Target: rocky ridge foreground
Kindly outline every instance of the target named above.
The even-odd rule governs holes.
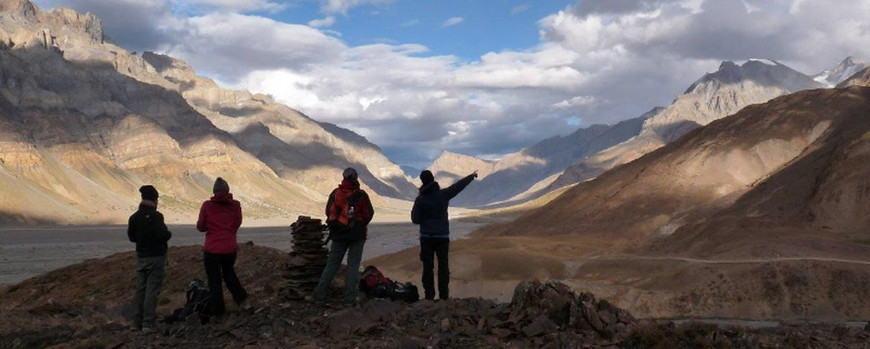
[[[0,1],[0,196],[18,198],[0,203],[0,220],[30,223],[115,223],[123,221],[138,201],[137,186],[151,182],[162,192],[161,208],[170,220],[188,222],[195,218],[200,203],[211,195],[211,184],[218,175],[228,180],[236,197],[246,205],[246,219],[285,217],[300,212],[319,213],[329,191],[339,182],[342,168],[352,166],[356,167],[376,206],[384,204],[382,197],[406,198],[414,195],[414,188],[396,164],[390,163],[377,147],[360,136],[331,124],[318,122],[265,96],[222,89],[212,80],[199,77],[185,62],[149,52],[139,56],[114,44],[103,31],[100,20],[93,15],[62,9],[43,11],[27,0]]]
[[[753,330],[694,324],[676,326],[668,321],[636,320],[631,314],[587,293],[578,294],[562,283],[530,281],[517,284],[511,303],[500,303],[478,298],[452,299],[448,301],[421,301],[409,304],[373,299],[348,308],[330,305],[315,305],[283,298],[275,286],[286,266],[287,255],[279,251],[247,244],[241,246],[237,268],[242,282],[252,295],[254,308],[249,310],[230,308],[222,322],[202,325],[195,315],[183,322],[161,326],[154,334],[128,331],[125,319],[134,281],[135,254],[130,252],[69,266],[0,290],[0,348],[22,348],[51,346],[124,348],[173,346],[334,348],[339,347],[385,348],[468,347],[538,348],[649,347],[687,348],[702,346],[749,348],[765,346],[806,347],[858,346],[870,336],[870,331],[825,325],[787,325],[777,329]],[[183,303],[184,289],[191,278],[202,277],[201,252],[198,246],[170,248],[168,272],[157,310],[165,314]]]

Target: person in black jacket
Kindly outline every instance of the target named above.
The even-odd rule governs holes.
[[[129,218],[127,231],[129,240],[135,243],[138,260],[137,283],[133,304],[134,317],[132,329],[147,332],[153,330],[155,325],[156,315],[157,298],[161,290],[165,272],[166,256],[168,246],[167,241],[171,238],[171,234],[164,222],[164,217],[157,209],[159,193],[152,185],[144,185],[139,190],[141,194],[142,200],[137,211]]]
[[[438,262],[438,290],[439,298],[443,300],[449,299],[449,266],[448,261],[449,239],[449,226],[448,209],[449,201],[458,194],[472,181],[478,176],[476,171],[445,189],[441,189],[430,170],[421,171],[420,177],[422,184],[419,190],[419,194],[415,200],[411,214],[411,219],[414,224],[420,225],[420,258],[423,263],[422,283],[425,291],[425,299],[433,300],[435,295],[434,282],[434,257],[437,256]]]

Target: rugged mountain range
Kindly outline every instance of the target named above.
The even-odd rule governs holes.
[[[870,169],[865,158],[870,148],[870,87],[850,87],[843,89],[823,89],[796,93],[762,104],[750,106],[730,117],[716,121],[630,163],[607,172],[595,179],[578,185],[550,203],[508,225],[488,230],[487,235],[531,234],[536,235],[563,234],[602,235],[631,242],[684,239],[686,244],[715,242],[730,245],[742,243],[739,239],[754,239],[747,231],[781,227],[800,229],[817,229],[821,232],[866,229],[870,224],[864,212],[870,209],[870,197],[864,194],[870,186]],[[719,246],[715,249],[695,249],[682,245],[670,245],[682,253],[712,254],[716,252],[738,254],[739,250]],[[722,239],[710,239],[719,234],[731,235]],[[702,233],[706,238],[687,239]],[[545,226],[534,222],[554,222]],[[761,238],[755,245],[767,242]],[[741,251],[751,256],[754,251]]]
[[[655,115],[646,120],[640,132],[630,140],[582,160],[566,169],[551,187],[556,188],[592,178],[616,166],[629,162],[666,144],[675,140],[692,130],[734,113],[749,105],[765,102],[775,97],[807,89],[822,88],[827,86],[806,75],[777,62],[769,60],[750,60],[740,65],[727,61],[722,63],[716,72],[707,74],[694,83],[668,106]]]
[[[849,57],[835,67],[811,77],[775,61],[758,59],[749,60],[740,64],[727,61],[722,63],[717,71],[703,76],[665,108],[656,108],[638,117],[613,125],[596,125],[581,129],[568,136],[551,138],[510,155],[495,163],[491,174],[466,190],[462,195],[454,199],[456,204],[472,206],[513,203],[536,197],[559,188],[593,178],[614,167],[631,161],[680,137],[689,131],[736,112],[746,106],[765,102],[775,97],[798,91],[836,85],[865,64]],[[465,163],[472,163],[477,160],[465,159]],[[435,163],[448,161],[438,158]]]
[[[0,202],[0,216],[7,220],[87,223],[118,222],[136,204],[138,185],[152,182],[162,191],[161,206],[174,220],[189,221],[203,199],[209,196],[211,183],[217,175],[228,179],[236,196],[245,203],[250,218],[280,217],[301,212],[318,213],[328,191],[338,182],[343,167],[356,166],[364,183],[377,196],[411,198],[414,189],[398,166],[387,160],[378,147],[352,132],[330,124],[319,123],[265,96],[219,88],[213,81],[199,77],[182,61],[151,53],[138,56],[110,42],[97,17],[64,9],[43,11],[27,0],[13,0],[0,3],[0,188],[0,195],[13,199]]]
[[[509,222],[488,226],[451,245],[451,258],[459,262],[450,272],[460,285],[455,287],[457,296],[484,292],[491,297],[510,296],[499,290],[512,280],[532,277],[565,279],[582,289],[594,290],[610,301],[645,317],[727,317],[767,319],[865,319],[870,313],[869,243],[870,173],[870,86],[852,86],[843,88],[801,91],[743,108],[739,112],[688,132],[681,138],[588,181],[576,185],[548,203]],[[412,278],[420,267],[409,262],[417,251],[407,251],[374,259],[384,272]]]

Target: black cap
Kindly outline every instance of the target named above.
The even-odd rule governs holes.
[[[229,193],[230,189],[228,184],[223,178],[219,177],[215,180],[215,182],[213,188],[213,192],[214,194],[223,193]]]
[[[141,194],[142,199],[145,200],[154,201],[158,199],[159,195],[158,191],[156,189],[153,185],[144,185],[139,188],[139,191]]]
[[[357,180],[358,176],[358,175],[357,171],[353,168],[349,167],[343,171],[343,178],[346,180],[352,181]]]
[[[423,185],[426,185],[433,182],[434,181],[434,177],[431,171],[427,170],[423,170],[420,174],[419,178],[421,179]]]

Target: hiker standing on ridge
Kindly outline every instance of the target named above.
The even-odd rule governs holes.
[[[208,280],[208,286],[210,291],[209,304],[210,315],[219,316],[223,315],[225,311],[225,306],[223,294],[222,279],[237,305],[242,308],[249,308],[247,301],[248,294],[242,286],[234,269],[237,256],[237,232],[242,222],[242,212],[240,202],[233,199],[228,183],[219,176],[213,186],[213,197],[206,201],[202,205],[197,223],[197,230],[205,232],[204,257],[204,265]]]
[[[419,190],[419,194],[415,200],[411,214],[411,219],[414,224],[420,225],[420,258],[423,263],[422,283],[425,291],[425,299],[433,300],[435,295],[434,282],[434,257],[437,256],[438,262],[438,288],[439,298],[443,300],[449,299],[449,265],[448,261],[449,239],[449,226],[448,209],[449,201],[459,193],[478,176],[476,171],[445,189],[441,189],[430,170],[423,170],[420,175],[422,185]]]
[[[171,238],[171,234],[164,222],[164,217],[157,209],[159,193],[152,185],[145,185],[139,188],[142,200],[137,211],[128,219],[128,239],[136,244],[137,260],[137,284],[133,304],[133,319],[132,330],[152,331],[155,327],[157,299],[161,289],[165,273],[166,257],[168,246],[167,241]]]
[[[334,189],[330,195],[326,207],[327,225],[329,226],[331,242],[327,263],[312,296],[313,301],[321,302],[326,299],[326,292],[347,252],[347,261],[345,303],[349,305],[356,303],[359,274],[359,270],[364,244],[367,237],[367,226],[373,218],[374,210],[366,192],[360,189],[357,170],[348,168],[343,171],[343,179],[338,188]]]

